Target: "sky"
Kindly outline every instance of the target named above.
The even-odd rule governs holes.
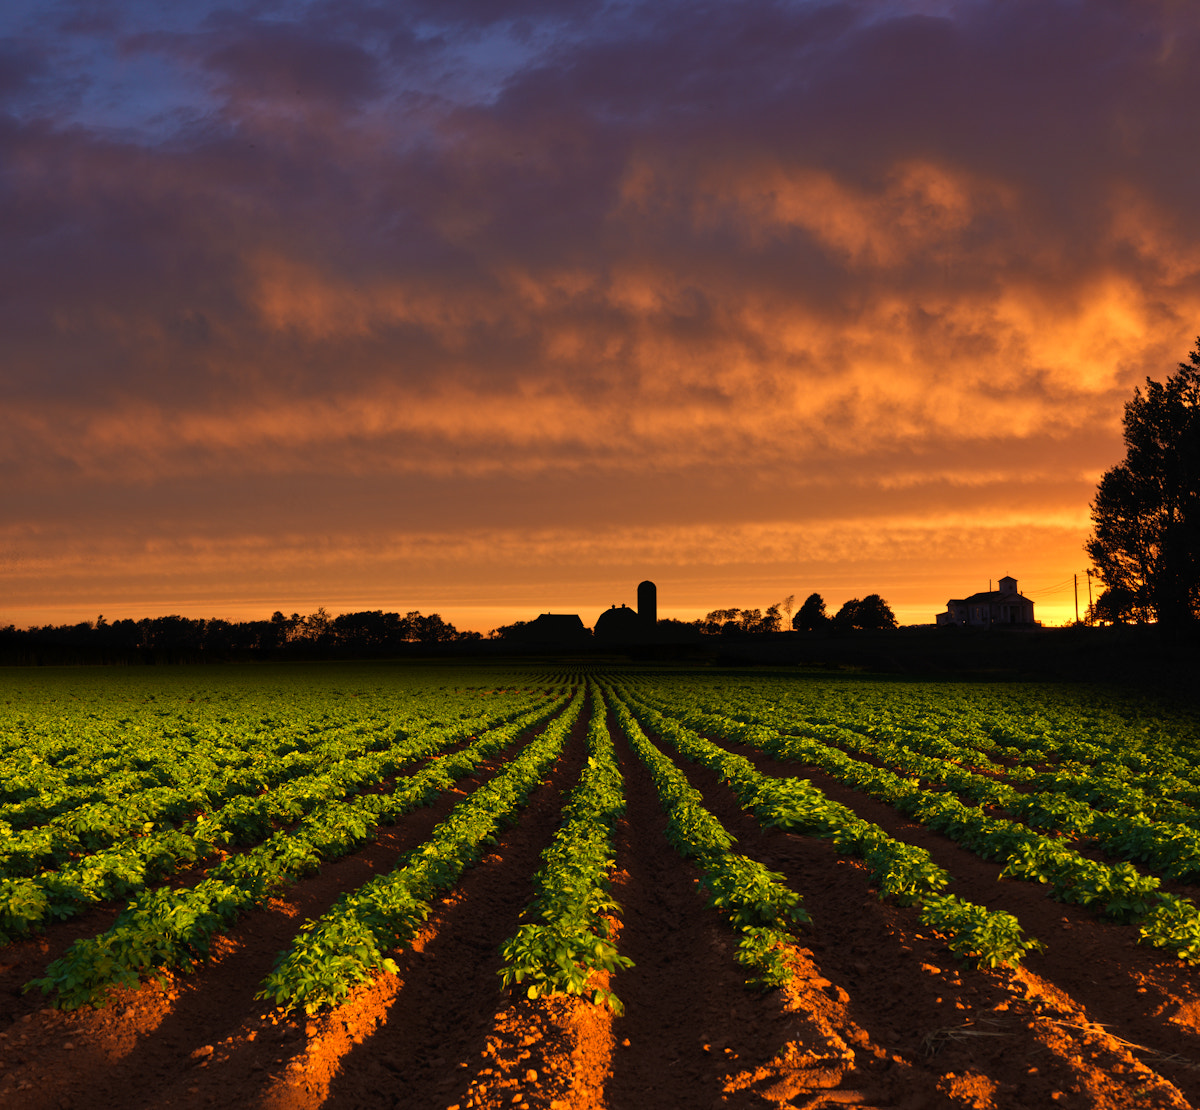
[[[881,593],[903,623],[929,623],[946,604],[1011,574],[1048,624],[1074,617],[1074,575],[1085,605],[1089,505],[1102,472],[1122,460],[1121,415],[1136,386],[1172,373],[1200,335],[1200,6],[1189,0],[409,0],[191,0],[6,0],[0,25],[0,627],[162,615],[251,619],[287,612],[421,609],[478,632],[544,612],[578,612],[589,626],[609,604],[634,604],[640,579],[657,582],[660,615],[689,619],[717,607],[762,607],[819,591],[833,613],[846,599]]]

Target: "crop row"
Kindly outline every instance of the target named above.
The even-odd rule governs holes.
[[[271,834],[275,827],[311,815],[323,806],[374,785],[420,759],[430,757],[465,738],[470,722],[452,731],[439,730],[396,742],[392,749],[355,760],[327,765],[323,771],[283,785],[266,794],[240,797],[178,829],[174,828],[127,837],[112,847],[70,861],[66,866],[31,877],[0,880],[0,937],[25,935],[50,919],[67,919],[98,901],[130,896],[179,868],[209,860],[230,847],[254,843]],[[544,703],[517,719],[520,726],[545,717],[555,707]]]
[[[675,746],[682,756],[715,772],[765,827],[827,838],[845,855],[865,861],[882,898],[889,898],[903,906],[919,904],[920,920],[946,937],[949,949],[956,955],[983,966],[1016,965],[1028,951],[1043,947],[1037,940],[1024,938],[1018,920],[1007,912],[991,910],[942,891],[951,880],[947,872],[935,864],[926,850],[889,837],[880,827],[862,819],[846,807],[832,801],[806,779],[764,776],[746,759],[721,748],[627,692],[621,695],[652,729]]]
[[[145,792],[145,810],[127,798],[62,814],[26,836],[0,826],[0,865],[36,872],[0,880],[0,927],[17,936],[105,897],[134,896],[105,934],[78,942],[28,987],[55,993],[66,1008],[99,1000],[111,984],[131,985],[168,969],[190,970],[239,915],[325,862],[354,851],[410,810],[427,804],[538,725],[546,726],[486,784],[467,797],[389,873],[340,898],[327,914],[304,927],[261,987],[260,998],[314,1012],[382,969],[395,970],[389,954],[411,942],[436,900],[452,888],[543,779],[590,696],[587,764],[565,803],[561,822],[533,880],[535,895],[502,951],[501,982],[531,994],[580,993],[620,1011],[620,1001],[592,975],[631,966],[616,944],[619,909],[610,887],[616,827],[626,800],[607,719],[610,712],[654,783],[673,848],[696,865],[703,894],[736,930],[739,961],[756,984],[777,986],[790,976],[788,952],[807,916],[800,894],[761,864],[732,850],[734,841],[674,760],[651,742],[648,732],[720,777],[762,826],[826,838],[844,855],[864,861],[882,898],[911,907],[957,955],[983,965],[1015,964],[1039,942],[1024,937],[1016,919],[945,893],[952,878],[922,849],[892,838],[800,777],[773,777],[709,738],[747,743],[777,758],[814,765],[1002,865],[1004,876],[1047,883],[1056,898],[1094,906],[1111,919],[1139,923],[1142,941],[1200,963],[1200,911],[1189,901],[1161,893],[1157,879],[1087,859],[1043,828],[1096,837],[1118,830],[1143,836],[1141,852],[1187,844],[1168,824],[1128,813],[1141,789],[1119,773],[1100,778],[1109,794],[1084,800],[1062,792],[1017,790],[1057,772],[1085,784],[1085,769],[1065,763],[1052,772],[1008,772],[1003,782],[965,735],[936,736],[931,717],[906,728],[872,713],[846,717],[832,701],[817,710],[769,704],[770,685],[745,682],[715,704],[685,679],[666,685],[624,677],[566,695],[540,685],[524,693],[471,689],[445,692],[439,727],[313,731],[305,748],[298,719],[278,744],[271,740],[271,716],[262,715],[263,741],[248,764],[218,752],[208,768],[221,768],[188,812],[183,785]],[[239,845],[250,850],[225,858],[190,889],[149,889],[156,878]],[[423,759],[428,761],[385,793],[357,794]],[[261,756],[290,745],[274,771]],[[1014,821],[987,815],[978,803],[1002,807]],[[37,774],[37,762],[25,760],[22,782]]]
[[[839,746],[882,762],[906,776],[919,779],[925,788],[943,787],[977,805],[997,807],[1014,820],[1040,830],[1089,837],[1111,856],[1145,865],[1150,871],[1169,879],[1194,883],[1200,878],[1200,815],[1185,804],[1169,799],[1153,799],[1143,790],[1118,779],[1085,773],[1073,767],[1027,776],[1024,790],[967,769],[953,758],[964,754],[952,748],[933,758],[913,749],[910,742],[894,742],[875,736],[869,740],[856,731],[843,729],[835,735]],[[1188,819],[1168,821],[1157,815],[1168,812]],[[787,734],[805,735],[804,730],[791,728]]]
[[[915,781],[852,758],[834,746],[687,706],[682,696],[667,703],[649,684],[592,682],[569,699],[538,694],[535,707],[449,755],[445,752],[469,725],[443,728],[310,777],[330,791],[287,810],[284,789],[250,800],[266,807],[248,836],[267,836],[249,851],[223,860],[191,889],[145,889],[151,871],[139,876],[143,886],[105,934],[77,942],[28,986],[56,996],[66,1009],[101,1000],[109,985],[132,985],[171,968],[189,971],[237,916],[312,870],[365,844],[379,827],[432,800],[536,726],[546,726],[489,781],[460,802],[423,843],[404,855],[392,871],[344,895],[320,918],[304,926],[264,982],[258,996],[283,1007],[313,1010],[342,1001],[355,984],[396,966],[390,955],[412,941],[437,899],[447,893],[519,811],[559,754],[589,696],[588,761],[564,805],[562,820],[533,880],[535,892],[514,935],[502,947],[501,981],[530,995],[578,994],[620,1011],[618,995],[595,982],[593,971],[618,972],[632,963],[619,952],[616,930],[620,909],[612,894],[613,835],[626,801],[607,721],[610,710],[637,757],[647,768],[665,814],[667,841],[697,868],[702,893],[738,935],[738,961],[757,985],[780,985],[792,975],[787,953],[808,917],[799,893],[757,861],[732,851],[733,837],[707,808],[681,768],[647,737],[648,730],[721,778],[764,827],[827,838],[845,856],[864,860],[882,897],[912,907],[955,954],[984,966],[1013,965],[1039,943],[1023,936],[1015,918],[945,893],[951,877],[921,848],[893,839],[801,778],[773,778],[699,733],[752,743],[776,756],[816,764],[944,831],[960,820],[955,839],[996,838],[997,823],[947,795],[920,791]],[[1138,907],[1144,939],[1187,949],[1193,922],[1183,901],[1155,894]],[[345,797],[415,759],[434,757],[386,793]],[[197,832],[191,827],[126,839],[125,845]],[[1067,882],[1055,871],[1063,893],[1078,894],[1080,875]],[[1005,873],[1042,878],[1010,859]],[[213,827],[205,834],[209,855],[222,843]],[[1062,842],[1037,838],[1038,851]],[[511,717],[514,703],[490,709]],[[1037,859],[1045,874],[1052,872],[1044,853]],[[294,829],[271,830],[299,817]]]
[[[503,705],[483,705],[478,694],[468,691],[449,696],[443,691],[402,688],[377,706],[364,696],[321,697],[319,692],[298,689],[285,707],[273,702],[234,703],[227,692],[209,702],[197,689],[185,700],[182,690],[160,703],[149,693],[143,706],[133,699],[121,700],[106,713],[103,697],[94,706],[64,705],[60,714],[38,713],[36,727],[10,701],[0,715],[0,832],[47,821],[88,804],[110,805],[120,798],[136,800],[142,793],[165,787],[188,791],[222,790],[227,778],[233,792],[241,782],[248,791],[275,767],[308,757],[336,759],[344,752],[366,751],[388,746],[399,733],[450,727],[474,718],[483,729]],[[527,708],[543,694],[532,691],[500,699]]]
[[[590,993],[593,1001],[622,1013],[622,1004],[611,990],[591,984],[591,974],[632,966],[631,960],[618,954],[613,924],[620,909],[611,892],[610,875],[614,862],[613,828],[625,811],[624,788],[607,725],[605,703],[593,681],[588,682],[593,707],[588,727],[588,761],[563,810],[561,825],[543,856],[543,863],[533,880],[536,895],[521,916],[532,919],[502,946],[503,965],[499,972],[503,986],[524,985],[528,998],[557,993],[579,995]]]
[[[250,766],[209,773],[184,786],[158,786],[125,796],[115,790],[101,801],[82,805],[60,814],[37,827],[15,831],[0,821],[0,876],[10,878],[32,875],[44,868],[62,866],[81,854],[111,845],[124,838],[169,828],[195,815],[206,815],[191,824],[212,835],[216,844],[246,842],[242,839],[223,840],[221,834],[279,818],[256,803],[255,796],[283,785],[326,779],[344,779],[347,791],[372,780],[372,775],[392,775],[404,764],[529,712],[530,701],[524,699],[438,727],[411,718],[385,732],[359,733],[324,742],[304,752],[293,748],[278,758],[263,757]],[[213,812],[214,808],[227,807],[228,819]],[[292,804],[283,800],[281,814],[287,814]],[[310,788],[300,787],[298,797],[313,793]],[[246,798],[236,806],[228,810],[228,803]]]
[[[981,750],[979,744],[956,740],[946,731],[872,723],[823,721],[819,723],[780,714],[774,707],[744,695],[721,706],[722,715],[751,723],[765,724],[786,733],[809,736],[856,751],[866,751],[882,758],[885,751],[900,748],[966,767],[973,767],[1021,786],[1021,791],[1064,796],[1113,813],[1138,816],[1200,829],[1200,786],[1168,769],[1167,763],[1178,765],[1182,760],[1160,756],[1147,771],[1149,756],[1140,752],[1135,759],[1122,752],[1075,740],[1054,750],[1056,759],[1069,755],[1068,762],[1057,762],[1053,769],[1039,771],[1025,762],[1009,768],[989,761],[989,755],[1030,757],[1019,748]],[[1082,748],[1091,758],[1091,762],[1078,761]],[[1176,837],[1174,830],[1166,830],[1169,838]]]
[[[993,806],[1006,812],[1012,819],[1040,830],[1087,837],[1115,858],[1141,863],[1160,876],[1185,882],[1196,882],[1200,877],[1200,816],[1187,808],[1190,822],[1164,821],[1144,812],[1145,792],[1114,780],[1089,779],[1074,773],[1059,773],[1042,777],[1056,788],[1027,792],[967,770],[951,762],[922,756],[899,744],[863,745],[859,750],[920,781],[926,787],[942,787],[978,805]]]
[[[910,741],[895,741],[849,729],[824,726],[819,730],[796,725],[778,730],[779,734],[806,738],[878,760],[907,778],[917,778],[928,793],[931,787],[944,788],[974,804],[1002,809],[1014,820],[1045,831],[1086,836],[1116,858],[1140,863],[1163,877],[1191,883],[1200,879],[1200,815],[1179,803],[1174,804],[1192,817],[1188,823],[1164,821],[1144,812],[1145,792],[1117,780],[1097,778],[1063,770],[1038,776],[1032,781],[1054,788],[1034,791],[1022,790],[967,769],[953,758],[964,754],[950,745],[942,745],[935,757],[913,748]],[[763,724],[766,714],[749,717],[749,726]],[[740,724],[746,718],[740,714],[734,720]]]
[[[465,869],[476,863],[496,832],[522,808],[528,796],[560,754],[568,734],[582,707],[584,695],[581,690],[559,716],[496,776],[457,805],[422,845],[407,854],[396,869],[341,897],[329,911],[300,931],[289,950],[281,954],[258,996],[285,1007],[302,1007],[310,1014],[324,1004],[336,1005],[355,984],[369,979],[377,969],[397,970],[387,951],[410,943],[429,913],[433,900],[453,887]]]
[[[612,709],[631,747],[650,772],[662,807],[667,815],[666,837],[680,855],[693,861],[700,872],[700,881],[709,905],[715,907],[740,935],[737,961],[752,974],[752,983],[764,986],[780,986],[792,976],[784,952],[794,941],[794,926],[810,921],[800,895],[785,885],[783,877],[748,857],[729,851],[735,839],[702,803],[702,797],[675,764],[651,743],[625,704],[606,690]]]
[[[1187,962],[1200,962],[1200,911],[1190,900],[1158,891],[1159,879],[1141,874],[1130,864],[1106,865],[1086,858],[1058,838],[1047,837],[1022,824],[986,815],[979,806],[968,806],[952,795],[923,790],[915,780],[853,758],[840,750],[805,737],[784,734],[762,725],[748,725],[696,709],[675,710],[672,714],[699,731],[756,747],[776,757],[815,766],[833,777],[887,803],[982,857],[1005,865],[1001,876],[1049,884],[1057,900],[1093,907],[1113,921],[1139,923],[1141,943],[1170,950]]]
[[[132,900],[103,935],[76,941],[66,953],[47,968],[45,976],[30,983],[46,992],[57,991],[62,1005],[69,1009],[99,999],[109,984],[132,985],[164,968],[190,969],[194,962],[208,953],[213,937],[240,914],[319,866],[321,861],[340,858],[367,842],[380,824],[392,824],[408,811],[431,804],[457,781],[511,745],[525,731],[551,716],[562,703],[557,701],[532,712],[523,719],[489,731],[464,750],[433,759],[413,775],[398,782],[390,793],[365,794],[346,801],[335,799],[321,802],[292,829],[283,829],[246,853],[229,858],[212,869],[197,886],[181,890],[162,888],[144,891]]]
[[[1041,687],[871,684],[807,682],[796,684],[730,682],[703,686],[712,710],[714,699],[723,714],[758,721],[786,731],[796,726],[850,728],[874,739],[897,740],[933,755],[962,760],[970,764],[1016,762],[1006,773],[1017,781],[1036,776],[1035,764],[1074,764],[1076,772],[1125,781],[1154,795],[1173,795],[1192,806],[1200,806],[1200,729],[1180,737],[1177,718],[1168,725],[1154,715],[1155,707],[1139,704],[1128,696],[1108,707],[1093,689],[1077,693]]]

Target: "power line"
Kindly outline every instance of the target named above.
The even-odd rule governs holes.
[[[1023,591],[1029,597],[1035,596],[1061,593],[1065,591],[1070,590],[1073,586],[1074,579],[1069,579],[1056,585],[1033,590]]]

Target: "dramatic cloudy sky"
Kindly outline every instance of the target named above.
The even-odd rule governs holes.
[[[1097,477],[1122,457],[1120,414],[1137,383],[1169,374],[1200,335],[1200,11],[1194,0],[331,0],[327,1],[5,0],[0,30],[0,625],[161,614],[242,617],[316,609],[423,609],[477,630],[543,611],[579,612],[587,623],[653,577],[665,616],[822,593],[833,610],[849,597],[881,592],[905,622],[930,621],[943,604],[1011,573],[1051,622],[1069,615]]]

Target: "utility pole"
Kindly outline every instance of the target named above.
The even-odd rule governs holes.
[[[1075,610],[1075,623],[1079,624],[1079,613],[1078,590],[1078,576],[1076,572],[1074,576]]]
[[[1092,580],[1093,572],[1089,567],[1086,572],[1087,576],[1088,590],[1089,615],[1094,613],[1094,605],[1092,595],[1091,578]]]

